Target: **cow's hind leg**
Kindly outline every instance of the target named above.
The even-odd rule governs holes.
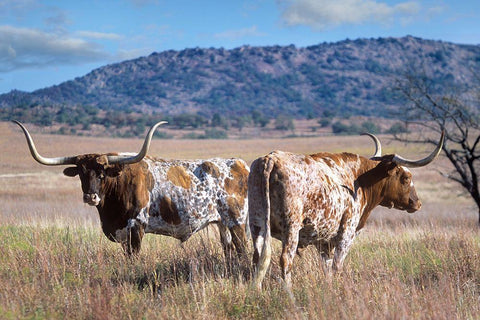
[[[238,225],[231,228],[230,227],[230,231],[232,235],[232,239],[235,246],[236,252],[236,257],[234,260],[240,261],[237,264],[243,280],[247,281],[251,278],[252,272],[251,266],[247,252],[247,236],[245,226],[245,224],[242,225]]]
[[[264,224],[263,228],[256,225],[252,226],[251,224],[251,233],[253,244],[253,248],[254,250],[252,262],[254,271],[253,280],[255,287],[260,290],[262,282],[267,272],[271,259],[271,243],[270,228]]]
[[[341,270],[343,266],[343,263],[348,252],[353,243],[354,238],[356,234],[356,225],[358,224],[358,220],[352,220],[351,215],[344,215],[347,217],[342,220],[340,231],[334,239],[334,245],[335,249],[332,268],[334,273],[335,273]]]
[[[238,226],[233,226],[230,230],[232,236],[232,240],[235,246],[236,252],[238,256],[242,259],[246,259],[247,257],[247,252],[246,248],[247,242],[247,238],[246,234],[245,225],[236,225]]]
[[[297,251],[298,244],[299,238],[299,230],[295,228],[290,227],[282,243],[283,243],[282,254],[280,259],[280,263],[282,271],[282,276],[286,284],[287,288],[291,288],[291,274],[293,263],[294,258]]]
[[[234,245],[232,239],[232,234],[228,228],[224,225],[221,223],[217,223],[218,229],[219,227],[220,237],[225,257],[227,263],[230,264],[233,258],[234,254]]]

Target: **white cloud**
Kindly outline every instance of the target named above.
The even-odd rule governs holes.
[[[112,60],[115,61],[121,61],[135,59],[142,56],[146,56],[152,53],[153,50],[149,48],[137,48],[135,49],[128,50],[122,49],[118,50],[118,51],[115,55]]]
[[[448,11],[449,9],[445,6],[440,5],[438,6],[434,6],[432,7],[427,9],[426,12],[425,16],[427,20],[430,19],[431,19],[444,13]],[[457,17],[459,19],[458,14],[452,14],[454,15],[450,15],[450,21],[455,21]],[[461,18],[460,16],[460,20],[464,18],[466,18],[462,16]],[[472,12],[470,12],[473,14],[476,14]]]
[[[219,33],[217,33],[213,36],[216,38],[225,39],[236,40],[242,38],[251,36],[258,37],[266,36],[266,34],[257,30],[257,26],[251,26],[253,27],[234,30],[229,30]]]
[[[416,2],[404,2],[391,6],[384,2],[379,2],[372,0],[278,0],[278,2],[283,9],[282,17],[285,23],[290,26],[301,25],[305,25],[317,29],[322,30],[335,27],[346,24],[355,25],[366,23],[378,23],[385,24],[392,23],[396,18],[405,19],[419,13],[420,5]]]
[[[123,38],[121,35],[114,33],[106,33],[91,31],[79,31],[74,34],[80,37],[93,39],[102,40],[119,40]]]
[[[69,64],[79,64],[108,59],[109,55],[97,43],[87,41],[79,37],[44,32],[36,29],[26,28],[20,28],[4,25],[0,27],[0,72],[5,72],[28,67],[42,67],[54,65]]]
[[[416,2],[405,2],[397,4],[393,7],[396,13],[401,14],[411,15],[415,15],[419,13],[420,9],[420,5]]]

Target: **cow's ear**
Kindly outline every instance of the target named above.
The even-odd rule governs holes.
[[[123,166],[119,165],[115,165],[113,166],[109,166],[105,168],[105,174],[109,177],[117,177],[122,174]]]
[[[67,167],[63,172],[65,176],[74,177],[77,175],[78,175],[78,168],[76,167]]]
[[[390,176],[394,176],[397,172],[397,170],[398,166],[394,163],[392,162],[388,162],[386,166],[386,170],[388,175]]]
[[[380,161],[382,163],[392,162],[393,159],[395,155],[393,154],[390,154],[381,156],[377,157],[373,157],[369,159],[376,161]]]
[[[387,155],[373,159],[381,162],[377,166],[378,170],[379,169],[383,172],[385,172],[387,176],[391,176],[395,174],[397,166],[392,160],[394,156],[395,155]]]

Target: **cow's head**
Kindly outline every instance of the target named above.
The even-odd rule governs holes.
[[[381,174],[385,176],[385,180],[384,187],[382,191],[382,200],[380,205],[390,208],[394,208],[412,213],[420,209],[421,207],[421,202],[418,197],[413,183],[411,170],[404,166],[398,165],[392,161],[393,155],[382,157],[382,159],[377,167],[381,170]]]
[[[83,201],[88,204],[93,206],[97,206],[103,198],[102,187],[108,177],[116,177],[121,174],[122,170],[125,165],[131,164],[139,162],[146,156],[153,134],[157,127],[167,122],[159,122],[151,127],[146,137],[142,148],[138,154],[90,154],[66,157],[48,158],[41,156],[37,151],[32,138],[26,128],[19,121],[12,121],[21,127],[25,135],[31,154],[36,161],[44,165],[74,165],[65,169],[63,173],[67,176],[73,177],[79,175],[81,181],[83,193]]]
[[[76,165],[71,167],[66,168],[63,172],[66,176],[73,177],[78,175],[81,181],[84,202],[92,206],[97,206],[104,197],[104,190],[105,180],[109,177],[116,177],[121,174],[123,168],[123,164],[110,164],[107,155],[102,155],[88,154],[77,157]]]
[[[368,134],[374,141],[376,146],[376,150],[374,156],[370,159],[379,162],[374,169],[370,171],[369,178],[372,181],[382,181],[382,189],[376,191],[380,193],[381,200],[380,205],[385,207],[398,209],[413,213],[421,208],[421,202],[418,197],[412,179],[412,174],[409,168],[416,167],[422,167],[427,165],[437,158],[441,151],[443,146],[445,133],[443,131],[441,137],[434,151],[428,156],[419,160],[409,160],[397,155],[389,155],[381,156],[381,145],[379,140],[374,135]]]

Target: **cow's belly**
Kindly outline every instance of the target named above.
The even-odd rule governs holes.
[[[186,241],[189,237],[206,226],[212,221],[206,218],[204,219],[199,219],[187,222],[182,222],[178,224],[174,224],[165,222],[161,217],[149,217],[147,225],[145,229],[146,233],[160,234],[174,237],[182,241]]]
[[[299,240],[298,247],[305,247],[315,242],[322,241],[328,241],[337,235],[339,227],[339,222],[333,220],[330,224],[325,221],[319,226],[316,226],[312,224],[307,224],[303,226],[300,230],[299,235]]]

